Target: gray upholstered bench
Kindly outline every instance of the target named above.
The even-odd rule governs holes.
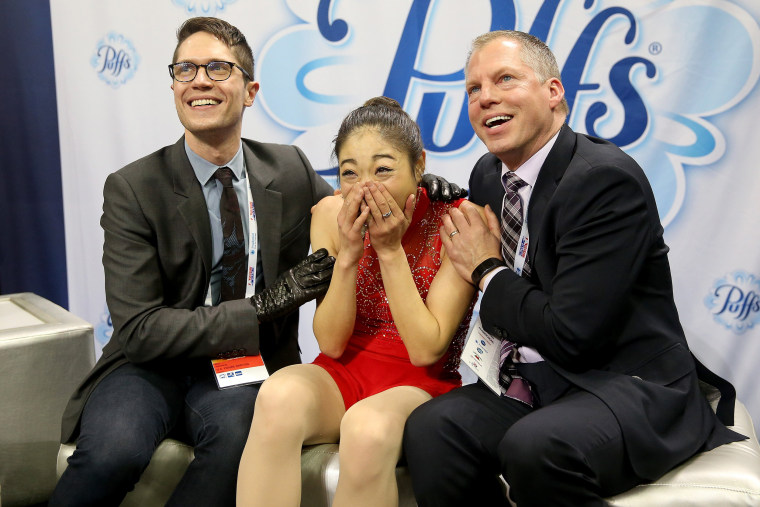
[[[760,448],[751,418],[744,405],[736,401],[734,430],[751,437],[749,440],[729,444],[695,456],[654,482],[638,486],[629,491],[609,499],[611,505],[618,507],[649,507],[655,505],[666,505],[670,507],[702,505],[728,507],[738,506],[755,507],[760,505]],[[128,496],[123,505],[148,507],[164,505],[193,456],[191,447],[175,440],[166,440],[160,446],[136,487]],[[337,444],[323,444],[304,448],[302,455],[302,505],[312,507],[328,507],[333,499],[339,473]],[[416,506],[407,469],[400,466],[397,470],[400,507]],[[62,445],[58,457],[58,474],[62,473],[66,466],[66,460],[74,450],[74,445]]]
[[[733,430],[749,437],[748,440],[727,444],[707,452],[696,455],[652,483],[640,485],[626,492],[609,499],[611,505],[618,507],[666,506],[670,507],[693,506],[719,506],[723,507],[746,506],[760,506],[760,447],[750,414],[742,403],[736,400]]]
[[[0,389],[0,484],[2,491],[1,503],[7,507],[36,504],[46,501],[52,492],[57,480],[55,465],[56,454],[59,449],[60,421],[71,392],[93,366],[95,359],[93,331],[92,325],[61,307],[33,293],[0,295]]]

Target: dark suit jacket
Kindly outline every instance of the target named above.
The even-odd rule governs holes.
[[[253,354],[261,352],[270,373],[286,365],[300,362],[297,338],[298,312],[259,327],[255,309],[247,299],[226,302],[214,307],[203,307],[212,269],[212,237],[205,198],[184,149],[184,139],[132,163],[108,176],[104,188],[104,200],[101,224],[104,231],[103,259],[107,303],[115,330],[93,370],[73,395],[64,413],[62,425],[62,442],[76,439],[80,414],[92,389],[104,376],[126,362],[174,367],[195,359],[206,361],[224,352],[244,350]],[[304,258],[309,251],[310,208],[324,196],[332,194],[332,187],[313,171],[307,159],[297,147],[262,143],[243,139],[243,151],[259,226],[264,282],[267,287],[283,272]]]
[[[696,369],[675,309],[666,247],[654,197],[646,176],[635,161],[611,143],[574,132],[565,125],[541,169],[530,198],[528,210],[530,281],[507,269],[495,274],[482,298],[480,313],[486,331],[538,350],[552,369],[571,384],[594,394],[608,405],[619,421],[633,467],[642,478],[654,479],[702,448],[710,448],[738,438],[718,421],[698,388]],[[470,179],[471,200],[481,205],[489,204],[498,213],[504,193],[500,180],[502,164],[494,155],[486,154],[477,162]],[[530,380],[533,366],[520,367]],[[729,412],[733,415],[733,399]]]

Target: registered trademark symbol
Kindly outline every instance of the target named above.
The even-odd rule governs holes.
[[[649,46],[649,50],[650,54],[655,55],[660,54],[662,51],[662,45],[658,42],[652,42]]]

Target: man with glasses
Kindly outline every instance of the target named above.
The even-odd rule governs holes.
[[[210,359],[261,353],[269,372],[300,361],[297,340],[298,306],[327,288],[333,259],[314,253],[296,273],[293,268],[308,254],[310,207],[334,190],[315,173],[299,148],[241,140],[243,112],[252,105],[260,84],[253,80],[253,55],[243,34],[226,22],[213,18],[188,19],[177,32],[178,41],[169,70],[177,113],[186,133],[180,140],[109,175],[104,186],[103,226],[106,297],[115,331],[95,367],[74,394],[63,416],[62,441],[78,443],[49,505],[118,505],[140,477],[158,444],[169,435],[193,444],[195,457],[170,500],[169,505],[234,505],[237,467],[252,417],[258,385],[245,385],[223,390],[217,388]],[[225,226],[225,192],[240,219],[232,221],[233,235]],[[225,257],[234,249],[242,279],[228,275]],[[249,203],[256,211],[248,214]]]
[[[243,111],[252,105],[260,84],[253,80],[253,54],[243,34],[229,23],[215,18],[190,18],[180,27],[173,62],[169,66],[176,109],[185,132],[180,140],[111,174],[105,182],[103,216],[106,296],[115,331],[97,364],[72,397],[63,416],[62,441],[78,445],[48,505],[118,505],[136,483],[158,444],[169,435],[193,444],[196,456],[170,500],[169,505],[234,505],[238,465],[252,417],[258,385],[247,385],[221,390],[217,387],[209,359],[261,353],[269,372],[300,361],[297,337],[299,306],[327,290],[334,260],[320,250],[304,260],[309,248],[310,208],[334,189],[317,175],[298,147],[262,143],[241,138]],[[438,193],[458,195],[460,188],[435,179]]]

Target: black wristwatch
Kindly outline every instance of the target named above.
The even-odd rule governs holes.
[[[487,274],[495,269],[499,267],[506,266],[506,263],[500,258],[493,257],[485,260],[478,265],[472,272],[471,277],[473,283],[478,289],[481,279]]]

